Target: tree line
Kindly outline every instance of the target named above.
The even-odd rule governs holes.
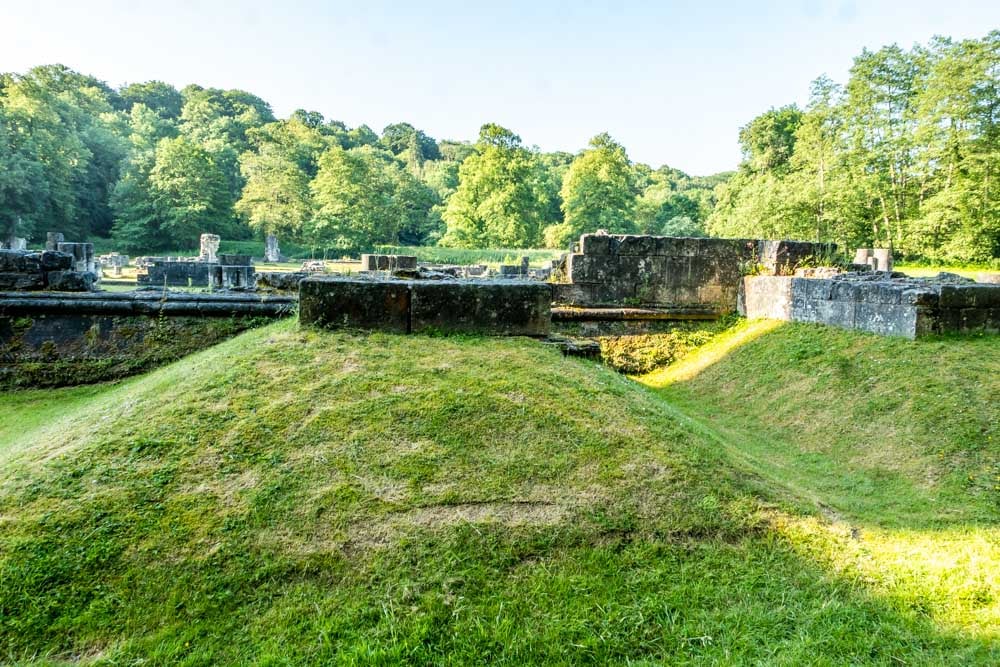
[[[485,123],[475,141],[436,140],[407,122],[391,124],[378,133],[364,125],[353,128],[313,111],[298,110],[279,120],[268,103],[251,93],[190,85],[180,90],[158,80],[115,87],[57,64],[0,76],[0,241],[16,235],[39,241],[46,231],[63,231],[71,239],[110,237],[127,253],[190,247],[203,231],[234,239],[262,238],[268,234],[309,247],[348,255],[378,245],[441,245],[457,247],[564,247],[580,233],[604,229],[608,232],[806,239],[837,242],[843,248],[891,246],[901,255],[947,261],[982,262],[1000,256],[1000,30],[981,38],[956,41],[941,37],[907,51],[895,45],[858,55],[843,86],[823,76],[812,83],[809,105],[772,108],[739,129],[743,159],[737,171],[697,178],[665,165],[656,169],[630,160],[624,148],[606,133],[598,134],[579,153],[545,152],[524,144],[515,131]]]
[[[811,100],[805,110],[793,105],[769,110],[742,128],[739,136],[744,158],[735,176],[719,188],[717,205],[705,223],[709,233],[725,236],[786,237],[835,241],[847,248],[873,246],[893,247],[903,255],[943,261],[982,262],[1000,256],[1000,40],[1000,31],[992,31],[983,38],[957,41],[937,37],[927,45],[905,50],[895,45],[864,52],[856,58],[845,86],[822,76],[811,85]]]
[[[121,250],[134,253],[192,246],[200,233],[216,233],[235,240],[271,235],[314,248],[350,254],[380,244],[439,244],[457,247],[564,247],[576,234],[601,228],[616,232],[703,234],[703,224],[714,206],[714,188],[726,175],[698,179],[668,166],[657,169],[630,161],[623,147],[606,134],[599,134],[580,154],[546,153],[525,145],[513,131],[494,124],[484,124],[476,142],[438,141],[406,122],[389,125],[379,134],[364,125],[352,129],[315,111],[296,110],[286,119],[276,119],[268,103],[251,93],[190,85],[180,90],[157,80],[117,88],[58,64],[0,76],[0,239],[19,236],[39,241],[47,231],[61,231],[74,240],[110,236]]]

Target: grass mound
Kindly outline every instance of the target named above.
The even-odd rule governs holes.
[[[926,582],[896,578],[907,558],[866,557],[870,542],[842,519],[819,516],[801,485],[783,483],[728,447],[727,434],[666,400],[680,385],[652,391],[592,362],[568,359],[532,341],[406,337],[301,331],[288,321],[253,331],[152,373],[114,385],[0,394],[0,661],[175,664],[598,663],[971,663],[1000,659],[995,626],[1000,591],[989,573],[968,584],[960,564],[929,601],[920,598]],[[986,567],[999,565],[986,500],[971,515],[945,515],[940,526],[946,533]],[[957,604],[946,599],[961,580],[965,596]]]

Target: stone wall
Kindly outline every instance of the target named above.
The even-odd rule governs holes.
[[[417,258],[414,256],[398,255],[376,254],[361,254],[361,271],[392,271],[404,269],[417,269]]]
[[[262,297],[254,295],[218,295],[150,292],[61,294],[49,292],[25,293],[0,292],[0,387],[48,386],[100,381],[124,376],[211,345],[254,325],[292,314],[296,301],[293,297]]]
[[[800,322],[814,322],[890,336],[913,338],[929,335],[949,333],[1000,333],[1000,285],[979,284],[951,279],[942,280],[893,277],[884,273],[846,274],[827,279],[787,277],[749,276],[744,279],[740,312],[750,318],[768,318]]]
[[[90,272],[82,272],[74,269],[74,256],[67,253],[52,251],[31,252],[16,250],[0,250],[0,290],[30,291],[41,290],[72,291],[92,291],[96,276]]]
[[[217,265],[195,259],[189,260],[169,260],[156,258],[150,260],[145,267],[145,271],[137,272],[137,283],[141,285],[162,286],[185,286],[208,287],[212,270]]]
[[[555,302],[577,306],[635,306],[668,308],[677,311],[687,310],[696,315],[720,314],[735,311],[741,276],[752,270],[774,273],[791,273],[794,268],[809,258],[818,257],[833,250],[833,246],[795,241],[763,241],[747,239],[730,239],[589,234],[581,236],[579,252],[568,255],[564,271],[566,282],[555,286]]]
[[[160,286],[180,286],[226,288],[250,288],[254,286],[254,268],[249,255],[219,254],[213,262],[205,261],[200,258],[173,259],[155,258],[148,258],[141,262],[137,260],[137,265],[142,269],[137,274],[137,283],[141,285]]]
[[[308,277],[299,283],[300,323],[331,328],[352,328],[403,333],[456,332],[507,335],[523,335],[542,336],[549,332],[552,287],[544,283],[522,281],[454,280],[375,280],[332,277]]]

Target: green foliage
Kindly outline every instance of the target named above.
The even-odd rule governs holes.
[[[441,241],[443,245],[457,247],[531,247],[539,243],[541,226],[547,206],[546,194],[541,181],[540,167],[535,154],[523,147],[520,137],[505,128],[492,124],[483,125],[473,154],[466,158],[459,169],[457,189],[448,201],[442,216],[448,228]]]
[[[564,177],[561,193],[565,224],[569,226],[574,236],[602,229],[610,233],[632,233],[636,231],[634,213],[637,191],[634,172],[623,147],[617,143],[605,132],[590,140],[590,149],[584,151],[574,159]]]
[[[717,235],[793,237],[837,242],[846,248],[892,246],[902,255],[942,262],[985,262],[1000,255],[1000,196],[993,184],[1000,159],[1000,124],[995,111],[1000,82],[1000,32],[994,30],[983,38],[957,41],[937,37],[927,46],[906,51],[895,45],[858,55],[843,89],[824,77],[814,81],[810,106],[803,112],[791,107],[768,111],[740,131],[745,159],[739,174],[719,190],[718,203],[708,222],[708,230]]]
[[[645,374],[674,362],[692,350],[708,342],[722,327],[708,325],[701,326],[679,325],[669,332],[644,335],[604,336],[599,339],[602,361],[619,372],[632,375]]]
[[[309,221],[304,234],[313,245],[322,246],[331,245],[349,251],[395,240],[406,219],[406,212],[399,194],[402,178],[399,168],[389,155],[371,147],[346,150],[336,146],[328,150],[319,158],[319,169],[311,187],[316,209],[315,214]]]

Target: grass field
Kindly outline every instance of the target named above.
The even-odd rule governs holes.
[[[1000,269],[995,267],[979,266],[923,265],[904,264],[894,265],[894,270],[902,272],[914,277],[932,277],[941,272],[945,272],[952,273],[976,280],[977,275],[984,273],[1000,273]]]
[[[1000,662],[1000,435],[1000,345],[997,338],[898,341],[804,325],[740,323],[668,369],[633,380],[525,339],[435,338],[301,331],[288,320],[250,332],[144,376],[109,385],[0,396],[0,662],[128,664],[829,664],[988,665]]]

